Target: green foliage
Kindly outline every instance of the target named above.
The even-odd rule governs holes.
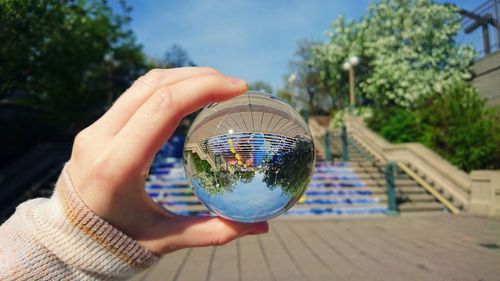
[[[214,196],[233,191],[236,186],[236,182],[240,181],[244,183],[251,183],[255,175],[255,171],[247,170],[249,171],[235,171],[234,173],[218,168],[212,168],[210,164],[207,160],[202,160],[197,154],[190,152],[186,152],[185,158],[190,157],[193,167],[196,172],[196,176],[200,181],[204,189],[209,195]]]
[[[250,89],[248,90],[258,91],[262,91],[272,95],[273,91],[273,90],[271,85],[263,81],[256,81],[254,82],[249,84],[248,88]]]
[[[298,42],[293,59],[289,62],[290,74],[285,77],[285,89],[280,91],[286,98],[290,100],[292,105],[297,108],[301,108],[310,115],[328,115],[333,106],[333,101],[328,92],[323,82],[320,78],[320,69],[313,61],[314,56],[313,49],[320,44],[312,41],[303,40]]]
[[[122,13],[115,13],[105,0],[80,0],[76,1],[64,0],[2,0],[0,5],[0,158],[8,160],[25,151],[34,144],[42,142],[69,141],[77,132],[97,118],[145,69],[144,56],[132,32],[128,27],[130,8],[121,0]]]
[[[65,129],[61,134],[71,134],[78,130],[98,114],[129,86],[130,82],[144,71],[144,58],[140,46],[136,44],[134,35],[127,27],[130,9],[122,2],[123,14],[115,14],[105,0],[84,0],[76,1],[54,0],[27,1],[5,0],[0,3],[0,61],[3,65],[0,69],[0,97],[18,104],[22,104],[42,111],[46,120],[56,127]]]
[[[471,47],[454,44],[454,39],[460,27],[459,16],[452,6],[434,3],[430,0],[385,0],[375,2],[369,7],[369,15],[357,21],[346,21],[340,16],[332,25],[332,29],[328,34],[330,42],[314,47],[313,64],[320,69],[321,79],[335,99],[343,100],[347,95],[347,75],[341,67],[350,55],[360,56],[360,64],[355,67],[358,94],[380,106],[396,105],[408,108],[417,107],[433,95],[435,91],[445,87],[458,78],[464,79],[471,78],[471,66],[474,53]]]
[[[394,106],[376,110],[373,116],[366,121],[369,126],[390,141],[395,143],[408,142],[420,142],[437,152],[457,166],[467,171],[475,169],[500,169],[500,115],[498,109],[486,109],[484,100],[478,95],[477,90],[465,82],[456,81],[443,89],[443,93],[427,100],[421,107],[411,110],[401,107]]]
[[[231,192],[235,187],[236,176],[233,175],[228,172],[221,169],[216,170],[212,168],[210,164],[207,160],[202,160],[197,154],[190,152],[186,152],[185,158],[190,157],[193,164],[193,167],[196,172],[196,176],[200,181],[204,189],[209,195],[213,196],[225,193],[226,192]]]
[[[372,118],[373,114],[373,111],[371,107],[366,106],[364,107],[357,107],[352,109],[352,111],[348,108],[344,108],[339,110],[335,110],[332,115],[332,117],[330,123],[330,127],[333,128],[340,128],[342,127],[344,123],[344,119],[346,114],[352,114],[363,118],[366,119]]]
[[[283,88],[278,90],[277,95],[280,98],[284,100],[288,103],[293,106],[295,105],[294,102],[294,97],[293,93],[289,90],[285,88]]]
[[[365,26],[352,20],[346,21],[344,17],[340,16],[331,24],[331,30],[327,32],[328,40],[326,44],[318,44],[312,47],[312,56],[311,61],[316,66],[319,71],[319,77],[326,90],[333,99],[334,103],[334,108],[338,110],[347,106],[349,102],[348,99],[348,72],[342,69],[343,63],[347,61],[350,56],[355,55],[359,57],[359,63],[355,68],[355,73],[356,81],[363,81],[368,74],[370,60],[365,53],[365,38],[364,34],[366,30]]]
[[[382,111],[376,111],[372,118],[369,119],[368,125],[378,132],[385,138],[390,141],[396,143],[412,142],[420,139],[422,134],[420,123],[415,112],[404,108],[392,107],[393,108],[388,108]]]
[[[281,189],[284,194],[291,195],[297,195],[302,194],[306,187],[313,171],[314,159],[314,150],[313,143],[307,140],[298,140],[291,151],[282,151],[280,155],[274,155],[275,159],[266,165],[260,170],[238,170],[242,167],[235,167],[237,170],[232,173],[220,167],[214,167],[206,160],[201,159],[195,152],[185,152],[184,157],[190,160],[193,169],[195,173],[195,177],[199,179],[204,189],[209,195],[214,196],[233,191],[237,182],[251,183],[258,171],[264,174],[263,181],[270,190],[277,188]]]
[[[305,140],[298,140],[295,145],[294,149],[289,152],[283,152],[281,161],[274,160],[269,163],[268,168],[265,172],[263,181],[265,182],[267,187],[271,190],[279,186],[284,194],[291,195],[299,195],[304,191],[312,174],[314,162],[314,148],[312,142]]]
[[[434,94],[436,87],[444,87],[458,78],[470,77],[470,67],[474,54],[471,48],[456,45],[453,40],[461,26],[459,22],[460,17],[453,7],[440,4],[436,4],[429,0],[402,1],[386,0],[371,6],[369,14],[366,20],[366,53],[373,59],[370,63],[373,71],[361,86],[366,95],[382,104],[394,103],[406,107],[418,106],[421,101]]]
[[[348,75],[341,65],[354,55],[360,57],[360,63],[354,67],[356,91],[361,104],[372,106],[373,115],[367,119],[368,125],[390,141],[398,143],[405,142],[421,142],[439,153],[454,164],[465,170],[500,167],[500,113],[485,109],[484,102],[473,87],[461,81],[471,79],[471,68],[474,52],[470,46],[456,44],[454,40],[460,27],[460,17],[453,6],[436,3],[431,0],[380,0],[370,5],[368,15],[357,20],[346,21],[342,16],[335,20],[327,33],[328,43],[305,45],[296,63],[296,68],[306,70],[316,78],[310,82],[333,98],[335,124],[343,119],[343,109],[347,106],[348,88]],[[293,101],[299,99],[288,91],[283,91],[282,95]],[[311,108],[318,105],[311,102]]]
[[[164,68],[182,67],[191,66],[196,66],[196,65],[191,59],[188,53],[183,47],[178,44],[173,44],[166,52],[164,57],[163,64],[168,66]]]
[[[452,163],[467,171],[474,169],[500,168],[500,120],[496,109],[485,109],[485,101],[478,94],[476,89],[462,82],[458,82],[449,86],[445,91],[444,95],[432,100],[420,110],[421,120],[425,132],[422,136],[421,141],[445,157]]]

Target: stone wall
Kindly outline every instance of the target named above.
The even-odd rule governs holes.
[[[454,166],[431,150],[418,143],[392,144],[387,141],[365,126],[362,118],[353,116],[346,116],[345,121],[350,136],[364,147],[373,158],[383,162],[390,161],[406,163],[415,168],[428,180],[432,181],[435,187],[439,187],[444,196],[453,198],[452,203],[467,212],[475,214],[500,217],[500,170],[476,170],[468,174]]]
[[[500,171],[486,170],[480,170],[478,171],[472,171],[470,175],[471,177],[471,193],[470,212],[476,214],[495,216],[500,216]]]
[[[495,53],[491,54],[484,57],[474,63],[473,68],[476,76],[473,80],[473,84],[476,86],[479,91],[480,95],[487,99],[487,106],[500,106],[500,51]]]

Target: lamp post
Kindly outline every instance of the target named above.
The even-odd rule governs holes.
[[[295,84],[296,79],[297,81],[297,76],[295,73],[291,73],[287,79],[290,89],[290,102],[291,106],[293,103],[295,108],[299,113],[300,111],[298,107],[298,104],[293,102],[292,99],[296,97]]]
[[[354,78],[355,80],[354,73],[354,66],[356,66],[359,62],[359,58],[356,56],[352,56],[341,66],[344,70],[349,72],[349,92],[350,102],[349,111],[352,112],[354,108],[355,104],[355,95]]]
[[[291,92],[292,98],[296,98],[297,102],[292,102],[292,100],[290,101],[293,105],[296,111],[302,114],[306,122],[308,121],[309,116],[309,112],[308,110],[304,110],[304,108],[302,105],[303,102],[307,102],[301,98],[300,93],[300,87],[298,90],[297,87],[298,83],[296,84],[298,78],[296,73],[291,73],[287,79],[288,84],[291,88]]]

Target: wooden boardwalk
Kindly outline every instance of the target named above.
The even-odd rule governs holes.
[[[250,236],[220,247],[197,248],[182,250],[165,256],[151,269],[136,276],[131,280],[190,280],[239,281],[254,280],[258,281],[277,280],[421,280],[500,280],[500,220],[466,215],[451,215],[443,214],[414,217],[391,217],[328,219],[278,219],[271,222],[271,230],[267,235]]]

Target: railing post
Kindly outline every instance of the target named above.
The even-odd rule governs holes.
[[[341,133],[342,147],[342,156],[343,162],[347,162],[349,161],[349,157],[348,144],[347,130],[345,125],[342,125]]]
[[[330,141],[330,135],[328,130],[326,130],[324,136],[325,155],[326,161],[330,161],[331,159]]]
[[[388,205],[387,215],[398,215],[398,212],[396,202],[395,186],[394,181],[394,163],[390,161],[386,164],[385,170],[386,186],[387,189]]]

